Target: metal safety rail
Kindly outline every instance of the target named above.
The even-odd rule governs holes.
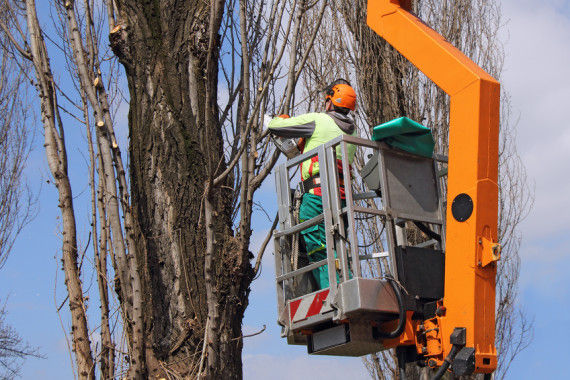
[[[344,135],[277,166],[276,185],[278,201],[279,230],[274,233],[276,279],[279,323],[284,327],[283,335],[290,338],[302,329],[310,328],[326,322],[338,322],[357,315],[359,320],[372,320],[382,314],[393,314],[398,312],[398,306],[393,293],[385,280],[364,278],[360,262],[384,256],[390,261],[389,269],[391,277],[398,278],[396,258],[398,247],[406,246],[405,238],[397,238],[397,224],[407,220],[427,223],[436,227],[441,236],[443,227],[442,212],[433,159],[419,157],[389,147],[382,143],[351,136]],[[323,214],[297,224],[293,222],[293,203],[291,195],[290,170],[306,160],[318,155],[323,208]],[[293,270],[291,264],[291,236],[322,222],[325,226],[327,259]],[[385,225],[388,251],[380,254],[360,255],[355,214],[364,214],[380,217]],[[373,158],[367,165],[376,165],[369,170],[377,179],[378,185],[370,185],[375,192],[356,192],[347,153],[349,144],[371,149],[374,153]],[[330,288],[304,294],[296,294],[293,284],[293,279],[308,275],[312,270],[327,265]],[[364,207],[357,204],[358,200],[377,197],[381,193],[381,207]],[[341,159],[345,193],[345,206],[343,206],[339,190],[340,181],[337,159]],[[305,340],[297,336],[289,342],[305,344]],[[298,310],[307,305],[303,311],[309,314],[299,316]],[[339,279],[337,283],[337,268],[339,272]],[[378,351],[378,347],[369,348]]]
[[[338,192],[339,182],[336,158],[336,150],[339,145],[341,150],[343,173],[349,173],[349,165],[346,152],[348,143],[374,149],[378,145],[373,141],[347,136],[340,136],[304,154],[298,156],[277,167],[276,178],[279,218],[279,230],[274,233],[275,252],[280,254],[275,254],[277,292],[279,309],[279,316],[283,315],[288,294],[292,294],[291,290],[286,288],[286,281],[310,272],[315,269],[328,264],[328,271],[331,294],[335,294],[337,289],[336,272],[336,261],[334,253],[335,241],[335,232],[341,233],[345,230],[342,214],[348,212],[349,221],[354,212],[352,207],[341,209],[341,200]],[[293,206],[291,198],[291,187],[288,170],[315,156],[318,156],[323,208],[323,214],[298,224],[294,225],[292,215]],[[327,259],[314,263],[293,271],[290,264],[289,251],[290,245],[286,238],[325,221]],[[341,282],[348,280],[348,259],[345,244],[338,244],[339,251],[337,255],[341,274]],[[346,202],[348,206],[352,203],[351,176],[345,176]],[[352,262],[359,262],[357,249],[351,249]],[[361,277],[361,271],[359,266],[355,266],[354,277]],[[351,232],[344,240],[356,241],[355,234]],[[353,229],[351,221],[347,229]]]

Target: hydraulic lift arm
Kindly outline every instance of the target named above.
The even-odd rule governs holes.
[[[449,156],[447,198],[445,275],[444,296],[437,318],[433,322],[438,330],[438,344],[427,344],[426,356],[431,357],[438,366],[443,364],[443,358],[454,350],[449,338],[457,327],[465,329],[465,347],[475,354],[475,373],[492,373],[497,365],[495,342],[495,287],[496,263],[500,255],[500,247],[497,243],[498,179],[498,149],[500,86],[498,82],[437,33],[410,12],[411,0],[368,0],[368,25],[450,96]],[[405,339],[412,340],[417,333],[410,325],[406,332],[395,345],[403,344]]]

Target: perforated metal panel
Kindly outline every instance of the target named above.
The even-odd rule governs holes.
[[[381,149],[380,154],[380,158],[383,162],[383,167],[385,168],[385,186],[384,193],[386,206],[390,208],[393,212],[428,219],[440,219],[437,184],[435,179],[433,159],[417,156],[413,156],[391,149]],[[382,165],[378,165],[381,170]]]

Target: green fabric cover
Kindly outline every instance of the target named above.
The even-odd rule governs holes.
[[[372,140],[385,142],[389,145],[408,152],[426,157],[432,157],[434,148],[434,140],[430,129],[406,117],[401,117],[377,126],[373,128]]]

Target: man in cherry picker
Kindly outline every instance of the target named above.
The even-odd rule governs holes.
[[[274,136],[286,138],[304,138],[304,146],[301,150],[305,153],[343,134],[355,136],[356,130],[355,123],[349,112],[355,110],[356,102],[356,94],[354,90],[346,80],[338,79],[328,86],[325,90],[325,113],[309,113],[290,118],[285,115],[272,119],[269,123],[269,130]],[[318,155],[301,163],[301,174],[303,195],[300,208],[299,217],[300,222],[311,219],[323,213]],[[326,259],[325,230],[324,222],[300,232],[304,240],[309,261],[313,263]],[[329,287],[328,266],[326,265],[313,270],[313,274],[320,290]],[[344,199],[344,193],[340,147],[337,147],[337,167],[339,171],[341,199]],[[356,146],[348,144],[348,161],[352,164],[356,150]]]

